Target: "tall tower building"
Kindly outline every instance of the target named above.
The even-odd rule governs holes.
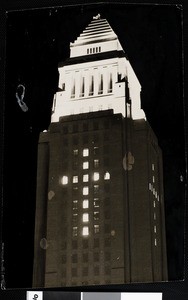
[[[33,287],[53,287],[76,286],[99,284],[120,284],[134,282],[153,282],[167,280],[167,270],[163,184],[162,154],[156,137],[146,118],[141,106],[140,96],[141,86],[117,37],[107,21],[97,15],[75,41],[70,44],[70,58],[59,64],[59,88],[54,97],[51,123],[47,131],[41,133],[38,146],[38,163],[35,236]]]

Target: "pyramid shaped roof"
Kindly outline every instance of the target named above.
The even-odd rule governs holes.
[[[85,29],[80,35],[74,42],[70,44],[72,46],[71,47],[84,45],[102,42],[105,41],[117,40],[118,39],[117,36],[111,27],[106,19],[102,19],[101,20],[100,15],[93,17],[93,19]]]

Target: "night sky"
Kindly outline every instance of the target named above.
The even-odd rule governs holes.
[[[33,237],[34,232],[36,176],[37,162],[37,145],[39,132],[49,127],[53,97],[58,88],[58,63],[69,57],[69,43],[74,41],[90,22],[93,16],[100,13],[102,18],[106,18],[117,35],[124,50],[142,86],[141,101],[147,118],[158,139],[163,155],[165,204],[168,260],[169,270],[169,280],[183,279],[184,207],[185,163],[184,154],[184,122],[182,80],[182,45],[181,10],[178,6],[144,5],[120,5],[105,4],[97,5],[9,12],[7,16],[6,90],[5,109],[4,166],[4,218],[3,229],[5,248],[6,283],[9,288],[31,287],[32,283]],[[28,112],[23,112],[17,102],[15,95],[18,84],[22,84],[26,87],[24,100],[28,107]]]

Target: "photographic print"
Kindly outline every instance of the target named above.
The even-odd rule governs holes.
[[[185,156],[184,135],[184,120],[182,46],[182,7],[175,5],[129,5],[105,4],[66,6],[40,9],[7,11],[6,70],[6,87],[4,137],[3,244],[4,254],[3,261],[4,265],[3,284],[10,288],[54,288],[115,285],[177,281],[184,279]]]

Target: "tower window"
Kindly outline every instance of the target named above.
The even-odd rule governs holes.
[[[83,187],[83,195],[88,195],[89,193],[89,187]]]
[[[87,54],[89,54],[89,47],[87,50]]]
[[[83,222],[88,222],[89,220],[89,214],[88,213],[84,213],[82,217]]]
[[[75,98],[75,79],[73,79],[72,82],[71,94],[71,98]]]
[[[68,183],[68,176],[63,176],[61,182],[63,185],[67,185]]]
[[[88,209],[89,207],[89,201],[87,200],[83,200],[83,209]]]
[[[85,79],[83,76],[81,79],[81,88],[80,97],[84,97],[85,89]]]
[[[99,153],[99,147],[95,146],[97,147],[94,147],[94,155],[98,155]]]
[[[156,224],[154,227],[154,233],[156,233],[157,229],[156,228]]]
[[[99,261],[99,252],[95,252],[94,255],[94,261]]]
[[[88,226],[84,226],[82,230],[82,235],[84,236],[88,236],[89,234],[89,227]]]
[[[90,149],[86,148],[84,149],[83,150],[83,156],[85,157],[89,156],[89,150]]]
[[[93,74],[90,78],[90,83],[89,90],[89,94],[90,96],[94,94],[94,78]]]
[[[88,174],[84,174],[83,177],[83,182],[88,182],[89,180],[89,175]]]
[[[153,175],[153,183],[155,183],[155,177]]]
[[[101,52],[101,46],[99,46],[99,52]]]
[[[99,85],[98,95],[99,94],[103,94],[103,74],[100,74]]]
[[[94,225],[94,231],[95,235],[97,233],[99,233],[99,225]]]
[[[88,253],[83,253],[83,262],[88,262]]]
[[[94,168],[98,168],[99,166],[99,159],[95,159],[94,162]]]
[[[155,168],[154,164],[152,164],[152,165],[152,169],[154,172]]]
[[[74,149],[73,152],[73,154],[74,156],[78,156],[78,149]]]
[[[94,185],[94,194],[98,194],[99,190],[99,185]]]
[[[89,162],[83,162],[83,169],[88,169],[89,167]]]
[[[73,183],[78,183],[78,176],[73,176]]]
[[[76,237],[78,234],[78,227],[73,227],[73,237]]]
[[[78,259],[77,254],[73,254],[72,257],[72,263],[77,263]]]
[[[94,220],[97,221],[99,220],[99,213],[100,212],[96,211],[94,213]]]
[[[73,200],[73,210],[79,209],[78,208],[78,200]]]
[[[110,178],[110,173],[108,172],[107,171],[104,175],[104,180],[109,180]]]
[[[100,177],[98,172],[94,172],[93,179],[94,181],[98,181]]]
[[[112,91],[112,73],[110,73],[108,85],[108,93],[111,93]]]
[[[157,246],[157,241],[156,237],[154,242],[155,246]]]
[[[94,208],[98,208],[99,206],[99,198],[94,198],[94,203],[93,201],[94,205]]]
[[[76,213],[74,213],[72,217],[72,221],[75,223],[77,223],[78,219],[78,214]]]

